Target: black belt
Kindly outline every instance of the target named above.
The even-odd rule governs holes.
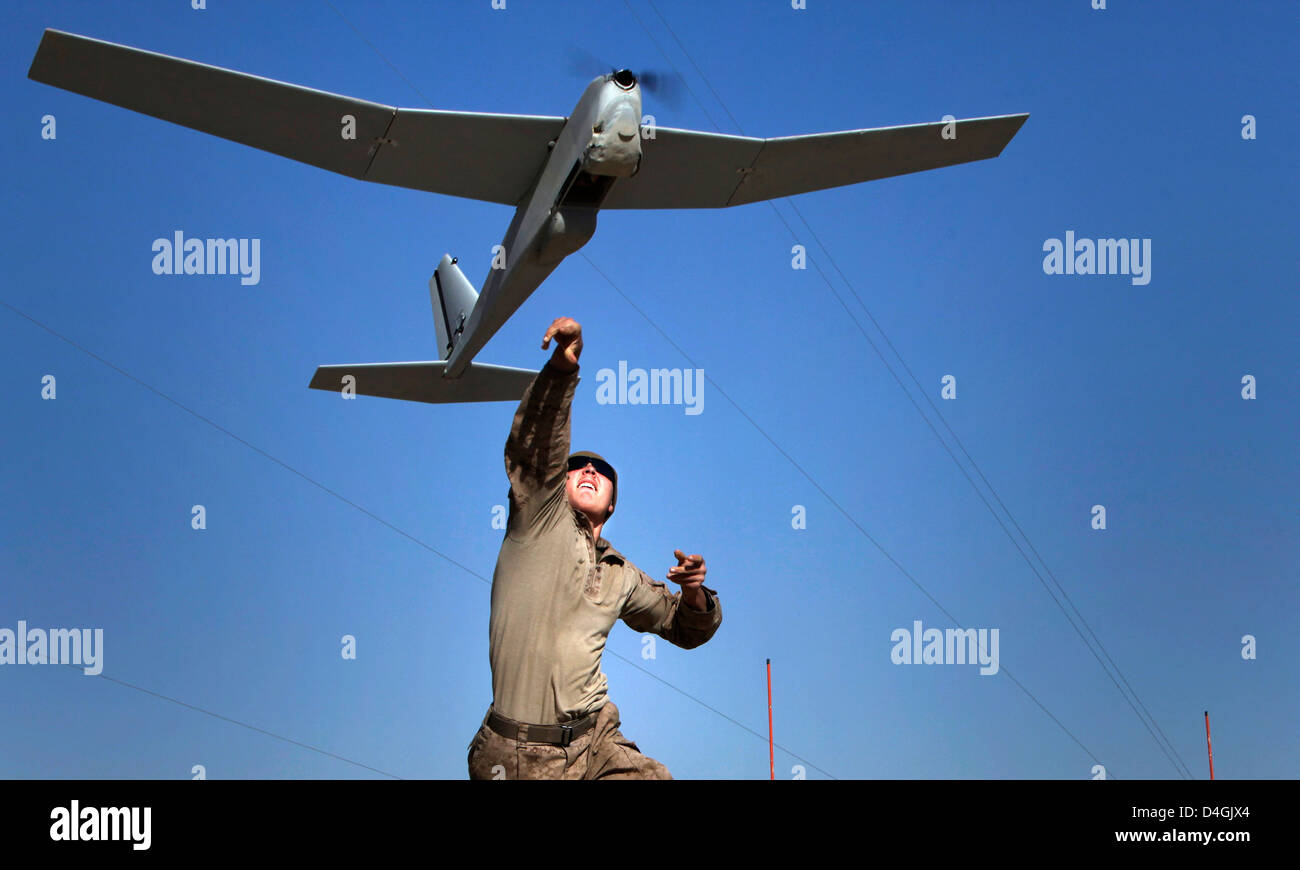
[[[490,729],[504,737],[521,741],[541,742],[559,746],[569,746],[571,742],[593,728],[596,720],[596,714],[592,713],[581,719],[566,723],[554,725],[540,725],[517,722],[490,710],[486,720]]]

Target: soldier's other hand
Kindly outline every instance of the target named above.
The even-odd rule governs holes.
[[[570,317],[559,317],[554,320],[546,332],[541,346],[543,350],[548,349],[551,339],[555,338],[556,346],[551,359],[552,365],[564,371],[577,370],[579,357],[583,347],[580,324]]]
[[[683,590],[688,590],[697,588],[703,584],[707,570],[705,564],[703,556],[699,554],[688,555],[678,548],[674,553],[674,557],[678,560],[678,564],[668,570],[667,579],[682,586]]]

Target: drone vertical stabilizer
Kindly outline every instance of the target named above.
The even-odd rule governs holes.
[[[444,360],[449,358],[463,331],[478,298],[478,293],[459,268],[456,259],[447,254],[443,257],[429,282],[430,295],[438,339],[439,352]]]

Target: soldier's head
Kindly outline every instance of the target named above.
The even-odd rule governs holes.
[[[602,523],[612,515],[617,497],[617,474],[611,465],[600,455],[587,451],[579,451],[568,457],[566,489],[570,505],[587,515],[595,524]]]

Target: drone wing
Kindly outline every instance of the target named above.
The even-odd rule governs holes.
[[[54,30],[46,30],[28,74],[31,79],[355,178],[514,206],[526,195],[548,157],[548,142],[558,136],[566,118],[401,109]]]
[[[618,181],[600,207],[607,209],[721,208],[916,172],[998,156],[1028,117],[1027,113],[955,121],[764,139],[658,127],[642,141],[643,159],[636,176]]]

